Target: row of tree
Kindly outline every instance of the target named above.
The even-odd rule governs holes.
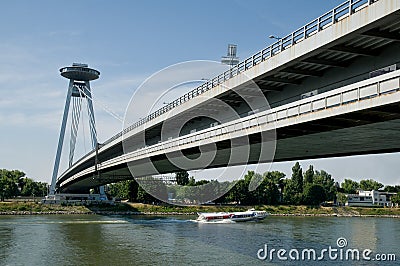
[[[334,180],[330,174],[323,170],[319,171],[314,169],[312,165],[304,172],[298,162],[292,168],[292,174],[290,178],[286,178],[284,173],[277,171],[267,172],[260,174],[250,170],[244,177],[244,178],[234,182],[219,182],[216,180],[203,180],[197,181],[186,172],[184,171],[176,173],[176,179],[177,185],[170,185],[166,186],[160,185],[161,181],[150,178],[147,178],[147,183],[140,182],[140,186],[135,180],[124,181],[109,186],[109,192],[112,196],[139,202],[158,202],[158,200],[145,191],[156,191],[158,198],[167,199],[167,194],[173,195],[174,199],[183,202],[187,199],[195,199],[193,203],[204,202],[210,194],[221,196],[213,201],[216,203],[232,203],[248,205],[268,204],[266,205],[287,204],[298,205],[302,204],[311,205],[317,205],[323,202],[338,202],[345,203],[346,199],[345,194],[351,194],[355,193],[359,190],[381,190],[385,185],[371,179],[362,180],[358,182],[350,179],[346,179],[340,184]],[[390,192],[400,192],[400,186],[386,186],[384,190]],[[400,203],[400,195],[392,198],[393,203]],[[255,188],[255,184],[259,185]]]
[[[0,200],[4,201],[5,199],[14,198],[18,196],[22,196],[31,197],[31,196],[44,197],[47,193],[47,187],[48,187],[47,183],[37,182],[30,178],[27,178],[24,172],[17,170],[12,170],[0,169]]]
[[[267,204],[268,205],[285,204],[300,205],[298,204],[316,205],[326,201],[346,203],[346,194],[353,194],[360,190],[381,190],[398,193],[397,196],[392,197],[392,202],[400,204],[400,186],[384,186],[383,184],[371,179],[362,180],[358,182],[347,178],[340,184],[334,180],[330,174],[323,170],[319,171],[310,166],[304,173],[298,161],[292,168],[291,178],[286,178],[284,173],[277,171],[266,172],[261,174],[250,171],[242,179],[232,182],[223,182],[203,180],[197,181],[185,171],[179,172],[175,175],[177,185],[165,185],[160,180],[150,177],[145,178],[141,181],[129,180],[108,185],[108,195],[134,202],[154,203],[160,201],[145,191],[157,192],[157,197],[166,200],[171,197],[183,203],[187,199],[195,199],[193,203],[198,203],[207,201],[211,195],[220,195],[214,202],[218,203],[233,203],[247,205]],[[48,183],[38,182],[26,177],[24,171],[0,169],[0,200],[21,196],[36,196],[41,197],[47,195]]]

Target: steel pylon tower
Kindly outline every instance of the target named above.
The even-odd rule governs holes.
[[[92,97],[90,83],[90,81],[95,80],[99,78],[100,72],[91,68],[86,64],[73,63],[73,65],[68,67],[64,67],[60,69],[61,76],[69,79],[69,84],[62,121],[58,144],[53,171],[49,195],[54,196],[56,187],[56,183],[64,140],[66,127],[71,103],[72,100],[70,148],[69,157],[69,167],[72,166],[80,118],[80,116],[82,109],[82,102],[86,97],[87,103],[87,108],[88,114],[92,148],[96,149],[98,145]],[[104,194],[104,187],[100,186],[100,194]]]

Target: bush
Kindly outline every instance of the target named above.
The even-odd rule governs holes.
[[[317,184],[306,185],[304,192],[304,203],[310,205],[318,205],[323,202],[327,200],[327,196],[325,190],[321,185]]]

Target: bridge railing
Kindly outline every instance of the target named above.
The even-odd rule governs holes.
[[[127,157],[131,158],[143,156],[147,156],[147,154],[172,148],[176,148],[183,145],[216,137],[260,126],[270,125],[271,130],[275,129],[277,123],[286,119],[294,119],[300,116],[332,108],[353,104],[357,102],[366,101],[373,98],[394,93],[399,93],[400,87],[400,70],[384,75],[372,78],[331,91],[320,94],[278,107],[258,113],[233,121],[210,128],[206,129],[147,147],[138,150],[125,155],[121,158],[116,158],[108,161],[104,164],[113,164]],[[177,148],[182,149],[183,147]]]
[[[103,145],[106,145],[118,139],[123,135],[157,117],[186,102],[197,96],[202,94],[209,90],[238,75],[243,72],[280,53],[290,47],[325,29],[341,20],[380,0],[346,0],[345,2],[339,5],[328,12],[317,18],[300,28],[285,36],[276,42],[247,58],[235,66],[217,76],[211,79],[175,100],[136,122],[123,130],[104,142]],[[94,151],[91,151],[86,155],[88,156]],[[80,162],[80,160],[73,164],[73,166]]]

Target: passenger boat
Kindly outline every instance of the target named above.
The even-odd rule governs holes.
[[[242,212],[224,212],[202,213],[198,213],[198,217],[195,221],[202,222],[208,222],[212,223],[225,222],[236,222],[255,221],[264,219],[268,214],[266,211],[257,211],[254,209],[249,209],[248,211]]]

